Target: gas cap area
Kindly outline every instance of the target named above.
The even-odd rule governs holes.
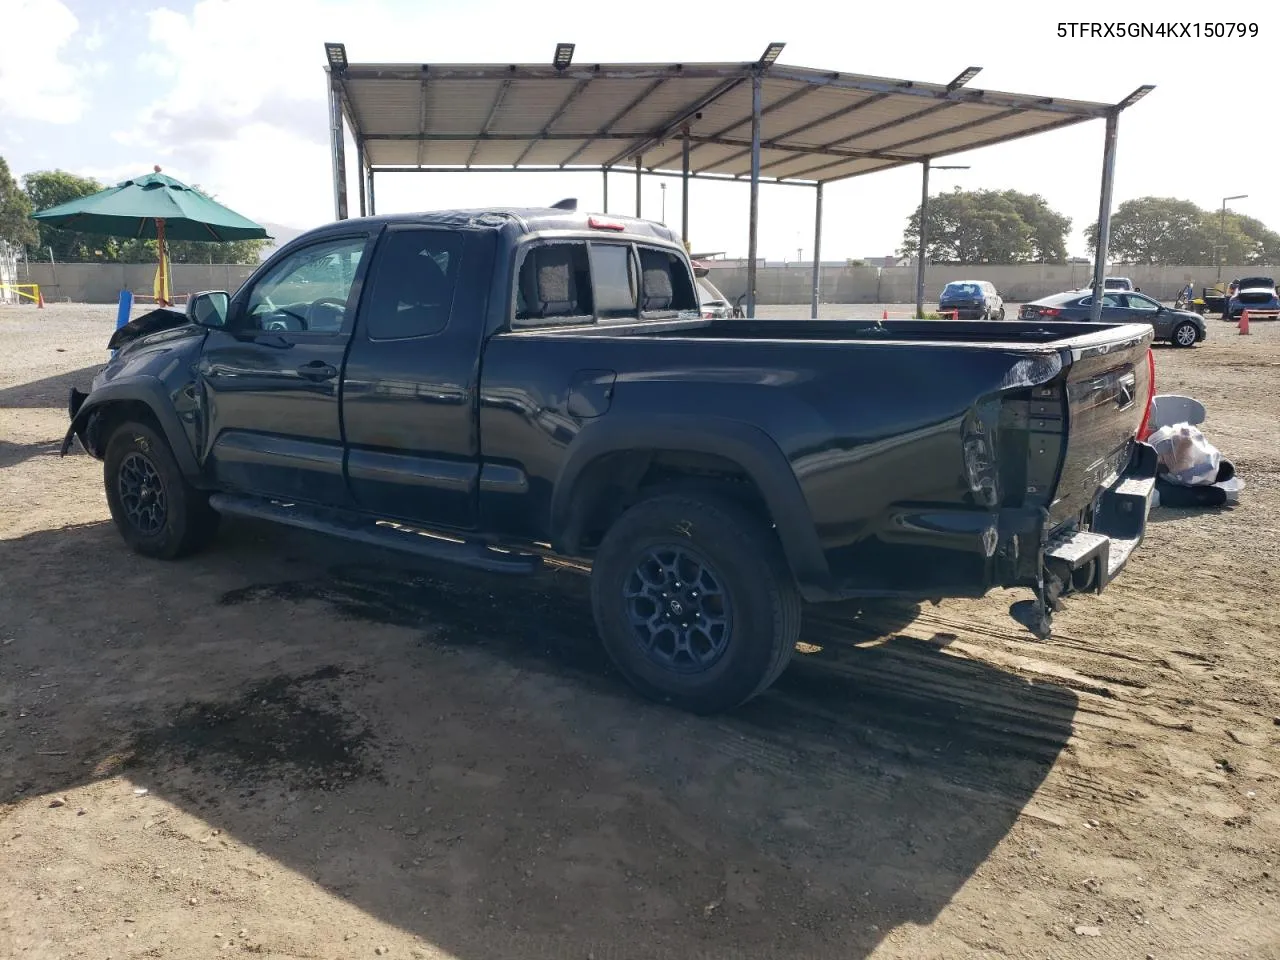
[[[613,370],[597,369],[577,370],[571,377],[569,386],[567,411],[570,416],[580,419],[592,419],[603,415],[608,411],[612,400],[617,373]]]

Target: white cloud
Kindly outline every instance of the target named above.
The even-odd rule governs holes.
[[[56,123],[71,123],[80,119],[85,105],[85,96],[80,84],[80,69],[64,60],[64,48],[79,29],[79,21],[61,0],[16,0],[16,4],[5,13],[6,29],[0,65],[0,112],[12,117]]]

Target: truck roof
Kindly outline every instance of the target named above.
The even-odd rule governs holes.
[[[403,224],[408,223],[489,228],[523,234],[551,231],[592,232],[608,235],[622,235],[647,238],[683,247],[678,235],[670,228],[662,224],[629,216],[578,211],[546,207],[491,207],[388,214],[337,221],[308,232],[302,236],[313,237],[340,232],[354,224]],[[611,227],[593,226],[593,221],[609,223]]]

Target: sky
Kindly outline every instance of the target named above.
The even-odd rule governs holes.
[[[576,43],[575,63],[754,61],[770,41],[786,42],[780,63],[945,84],[970,64],[984,68],[971,87],[1115,103],[1144,83],[1157,88],[1120,118],[1114,204],[1146,195],[1177,197],[1217,210],[1225,195],[1248,194],[1230,207],[1280,229],[1275,55],[1280,29],[1280,4],[1241,0],[1224,8],[1179,0],[1053,5],[918,0],[908,6],[840,2],[619,5],[573,0],[203,0],[0,0],[0,152],[16,175],[57,167],[112,183],[160,164],[168,174],[203,186],[230,207],[257,221],[307,229],[333,219],[323,42],[342,41],[352,62],[548,62],[557,41]],[[1073,222],[1068,252],[1085,256],[1084,230],[1097,216],[1104,122],[1098,121],[945,159],[971,169],[933,172],[930,190],[1010,189],[1039,194]],[[378,182],[379,213],[471,206],[548,204],[572,195],[588,210],[601,208],[600,174],[493,174],[385,175]],[[914,166],[831,184],[824,193],[823,260],[890,255],[900,247],[905,220],[919,204],[920,170]],[[694,182],[690,185],[690,237],[694,249],[746,254],[748,189],[745,185]],[[760,255],[775,261],[813,255],[813,191],[764,184],[760,200]],[[1058,21],[1199,22],[1218,15],[1258,26],[1256,39],[1059,38]],[[619,174],[610,193],[615,212],[631,212],[634,180]],[[660,178],[646,178],[644,215],[661,217]],[[667,181],[667,223],[679,228],[679,181]]]

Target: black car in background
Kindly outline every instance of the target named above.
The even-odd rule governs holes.
[[[973,280],[949,282],[944,288],[939,297],[939,314],[951,314],[957,320],[977,319],[986,320],[1005,320],[1004,302],[994,286],[989,281]]]
[[[1104,294],[1101,321],[1106,323],[1129,322],[1144,322],[1152,325],[1157,340],[1167,340],[1175,346],[1189,348],[1206,338],[1206,326],[1198,313],[1166,307],[1147,295],[1135,292],[1112,292]],[[1093,298],[1092,291],[1070,291],[1049,296],[1023,305],[1019,314],[1019,320],[1090,321]]]

